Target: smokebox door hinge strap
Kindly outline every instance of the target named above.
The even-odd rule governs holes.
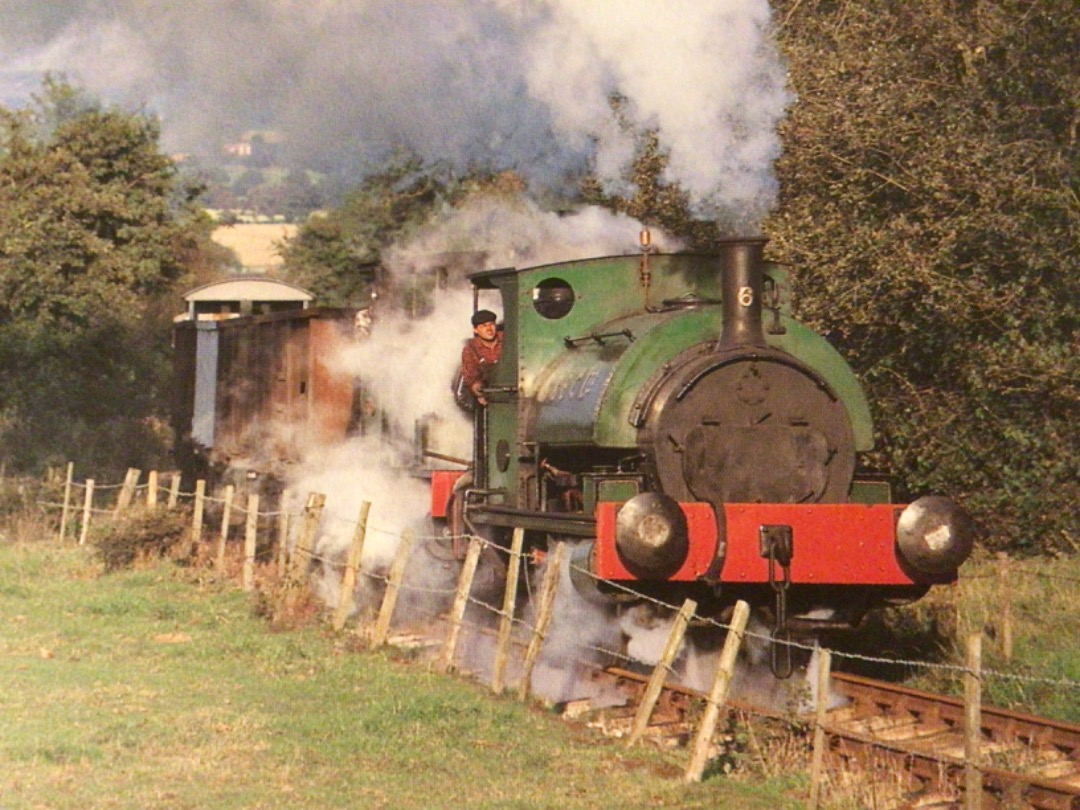
[[[759,529],[761,545],[761,556],[768,558],[768,569],[769,583],[776,596],[775,624],[772,635],[773,641],[771,648],[771,672],[779,679],[789,678],[793,672],[792,649],[790,643],[790,633],[787,626],[787,593],[791,577],[790,568],[793,555],[793,531],[790,525],[761,525]],[[781,573],[780,578],[776,576],[778,565]]]

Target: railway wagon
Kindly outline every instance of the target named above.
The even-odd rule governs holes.
[[[254,479],[269,476],[281,481],[283,466],[299,461],[301,452],[342,440],[346,435],[361,428],[363,420],[362,395],[352,375],[335,369],[330,362],[353,338],[357,310],[315,307],[215,320],[185,320],[174,323],[174,358],[177,393],[174,420],[178,459],[186,476],[221,478],[227,470],[233,477]]]

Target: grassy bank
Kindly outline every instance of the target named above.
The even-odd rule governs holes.
[[[1080,724],[1080,631],[1076,625],[1080,610],[1080,556],[1049,558],[1044,557],[1005,561],[981,556],[968,566],[954,597],[958,605],[956,631],[946,643],[951,659],[963,661],[962,641],[970,633],[981,632],[984,638],[985,702]]]
[[[966,643],[972,633],[982,633],[983,700],[986,704],[1080,723],[1080,633],[1077,629],[1077,617],[1080,613],[1080,556],[1007,560],[979,553],[962,568],[960,581],[954,586],[935,589],[918,603],[871,615],[856,634],[836,643],[851,651],[878,659],[922,662],[912,667],[844,660],[841,668],[891,680],[900,680],[911,686],[960,696],[964,692],[960,670],[965,665]]]
[[[715,776],[698,785],[681,784],[685,752],[666,754],[643,747],[630,750],[511,699],[497,699],[470,682],[431,674],[425,665],[378,653],[357,653],[316,627],[273,634],[234,585],[195,582],[189,574],[163,563],[145,569],[104,574],[89,550],[10,540],[0,545],[0,806],[6,810],[26,808],[339,808],[490,808],[799,807],[806,782],[780,778],[752,784]]]

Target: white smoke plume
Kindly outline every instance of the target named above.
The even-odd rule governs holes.
[[[483,249],[483,256],[476,270],[509,267],[521,268],[594,256],[637,253],[640,224],[632,218],[595,207],[588,207],[569,214],[560,214],[543,210],[532,200],[521,196],[478,195],[432,220],[406,244],[394,247],[384,256],[388,267],[416,267],[426,257],[446,251]],[[661,251],[677,250],[681,243],[657,229],[651,233],[653,245]]]
[[[337,357],[322,359],[333,371],[362,381],[367,396],[379,406],[387,433],[355,438],[336,448],[313,447],[302,464],[290,472],[288,484],[295,497],[294,510],[309,491],[328,495],[317,554],[328,560],[341,560],[352,539],[356,517],[363,500],[372,504],[363,564],[384,572],[392,559],[402,532],[410,528],[424,542],[431,538],[431,525],[425,521],[430,505],[430,491],[408,470],[410,446],[418,421],[429,425],[429,449],[445,457],[471,459],[472,422],[453,402],[451,383],[465,341],[470,335],[471,293],[461,279],[457,286],[433,296],[431,311],[419,318],[380,308],[378,303],[369,335],[346,347]],[[433,220],[410,241],[393,247],[385,264],[400,280],[411,273],[423,274],[434,257],[483,245],[471,270],[562,261],[586,255],[623,253],[637,250],[637,222],[596,208],[562,216],[543,211],[529,200],[480,197]],[[323,584],[323,596],[332,604],[337,603],[336,571]],[[670,247],[678,243],[657,231],[653,243]],[[483,305],[502,313],[498,301],[482,301]]]
[[[544,211],[527,198],[478,196],[430,221],[407,242],[392,246],[384,256],[383,266],[400,281],[411,275],[424,276],[433,262],[440,262],[449,253],[467,254],[466,269],[471,272],[502,267],[526,267],[596,255],[612,255],[636,252],[640,225],[633,219],[597,208],[587,208],[573,214],[561,215]],[[399,435],[409,437],[417,420],[433,416],[459,438],[455,443],[438,448],[441,452],[462,457],[469,455],[471,424],[454,403],[450,391],[451,378],[459,363],[463,344],[471,334],[472,295],[461,278],[456,285],[432,296],[432,311],[420,317],[380,309],[378,303],[370,338],[356,342],[336,358],[326,359],[333,368],[364,380],[375,401],[383,404]],[[657,230],[652,233],[653,244],[662,249],[676,249],[680,243]],[[480,302],[501,316],[501,302],[493,299]]]
[[[670,156],[670,172],[691,194],[699,215],[755,226],[775,200],[772,165],[779,148],[775,128],[790,101],[783,64],[771,39],[768,0],[627,0],[618,4],[581,0],[481,0],[433,4],[424,0],[113,0],[105,4],[88,0],[9,0],[0,6],[0,99],[8,97],[30,72],[58,71],[107,98],[161,114],[168,149],[205,154],[249,129],[274,129],[283,134],[289,157],[299,165],[329,169],[371,167],[399,146],[456,170],[515,170],[537,187],[566,187],[591,160],[609,188],[620,188],[632,144],[611,117],[610,98],[621,97],[623,114],[637,127],[654,127]]]

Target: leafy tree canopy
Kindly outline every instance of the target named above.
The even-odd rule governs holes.
[[[1080,118],[1080,17],[1072,0],[927,3],[885,2],[863,3],[782,1],[775,7],[797,101],[785,125],[783,156],[778,167],[783,199],[767,227],[773,250],[797,267],[801,316],[832,334],[861,375],[877,413],[881,465],[899,473],[912,495],[930,489],[959,495],[978,512],[994,543],[1016,547],[1066,547],[1077,539],[1077,504],[1080,500],[1080,254],[1077,130]]]
[[[172,211],[173,169],[171,161],[157,149],[158,124],[150,118],[74,104],[72,89],[50,80],[36,110],[2,114],[0,140],[0,319],[76,328],[136,306],[142,296],[160,291],[183,272],[172,249],[186,226]]]
[[[282,253],[290,279],[312,291],[321,303],[331,306],[356,306],[368,302],[376,267],[384,250],[430,218],[434,211],[460,193],[462,182],[445,179],[445,172],[407,156],[367,178],[361,186],[349,193],[340,207],[310,218]]]
[[[189,206],[196,191],[177,187],[172,162],[158,147],[158,124],[152,118],[104,108],[59,79],[49,78],[33,108],[18,111],[0,110],[0,365],[5,369],[5,384],[0,392],[0,451],[22,470],[72,458],[103,463],[102,472],[124,466],[163,448],[155,421],[167,412],[168,310],[161,302],[206,237],[209,224]]]

